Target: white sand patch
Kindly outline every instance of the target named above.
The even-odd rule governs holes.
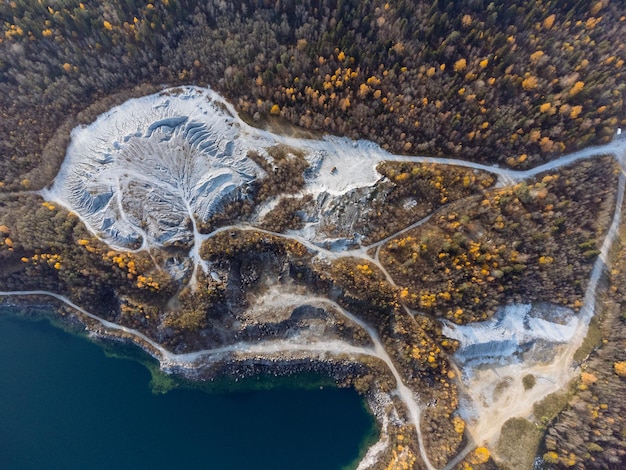
[[[314,194],[327,193],[334,196],[342,195],[349,191],[360,187],[371,186],[381,179],[381,175],[376,170],[376,166],[389,155],[377,145],[368,141],[353,141],[349,139],[328,136],[320,141],[307,141],[305,149],[310,150],[310,155],[307,159],[311,166],[310,175],[307,179],[306,191]]]
[[[552,307],[548,312],[545,305],[540,311],[534,310],[529,303],[504,307],[489,320],[459,327],[446,321],[442,329],[443,334],[460,342],[461,346],[455,355],[455,360],[464,367],[469,375],[473,372],[472,368],[491,363],[506,364],[520,360],[523,354],[534,351],[533,357],[538,361],[547,361],[550,351],[549,345],[569,342],[575,336],[580,320],[571,310],[560,307]]]
[[[245,186],[265,173],[246,155],[253,150],[266,157],[268,147],[284,143],[302,150],[310,164],[303,193],[337,196],[358,187],[372,185],[381,178],[374,168],[387,155],[375,143],[330,137],[318,141],[278,136],[249,126],[240,119],[223,99],[209,89],[194,87],[181,87],[128,101],[103,114],[92,124],[74,129],[65,160],[51,189],[43,191],[43,196],[75,211],[91,230],[112,246],[123,249],[145,248],[173,245],[192,246],[196,238],[194,222],[207,220],[230,198],[245,197]]]
[[[113,245],[129,248],[139,243],[149,246],[161,246],[178,243],[189,244],[193,238],[190,223],[192,217],[203,220],[211,216],[224,200],[263,172],[245,155],[250,148],[236,138],[240,132],[238,119],[224,110],[207,89],[183,88],[130,100],[102,115],[91,125],[74,129],[65,160],[52,188],[46,195],[47,199],[55,200],[73,209],[98,233]]]
[[[463,371],[462,394],[460,413],[467,423],[467,430],[477,444],[493,446],[499,436],[502,425],[511,417],[528,417],[532,412],[532,405],[551,393],[558,391],[571,379],[573,368],[570,345],[586,328],[586,319],[565,308],[544,306],[538,311],[527,305],[513,305],[505,308],[488,321],[465,326],[444,325],[443,334],[462,342],[454,358]],[[533,375],[536,383],[529,390],[524,386],[523,377]]]

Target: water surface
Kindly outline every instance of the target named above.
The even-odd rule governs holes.
[[[357,459],[365,441],[372,438],[374,423],[357,392],[329,387],[313,390],[282,388],[273,390],[224,393],[207,393],[199,390],[177,389],[165,394],[153,394],[149,386],[150,374],[145,366],[135,361],[106,357],[102,348],[82,338],[71,335],[42,320],[37,321],[0,314],[0,469],[34,469],[55,468],[78,469],[146,468],[155,469],[190,468],[241,470],[319,469],[342,469]]]

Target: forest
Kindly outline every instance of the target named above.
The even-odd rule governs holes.
[[[80,123],[85,124],[114,103],[164,85],[189,84],[208,85],[229,98],[250,121],[260,126],[291,124],[310,130],[373,140],[393,152],[447,156],[526,169],[564,152],[608,140],[624,122],[624,66],[626,46],[613,40],[626,34],[626,19],[617,1],[498,1],[434,2],[333,0],[305,0],[296,2],[161,0],[146,2],[115,0],[108,2],[61,0],[52,2],[13,0],[0,3],[0,133],[1,190],[40,188],[51,181],[63,157],[69,130]]]
[[[308,163],[295,149],[270,149],[273,165],[257,154],[248,155],[269,175],[251,185],[249,199],[231,201],[209,220],[197,221],[202,234],[237,221],[250,222],[256,204],[282,197],[253,229],[224,231],[206,241],[199,253],[222,273],[236,273],[230,286],[200,272],[197,291],[184,290],[160,268],[166,258],[187,255],[183,250],[128,252],[111,249],[91,233],[70,210],[45,201],[32,192],[49,186],[63,161],[73,128],[93,122],[98,115],[127,100],[178,85],[209,86],[227,98],[249,124],[274,131],[311,136],[330,134],[371,140],[392,153],[454,158],[518,169],[529,169],[571,151],[610,141],[618,128],[626,126],[626,44],[626,12],[617,0],[469,0],[465,1],[351,0],[109,0],[6,0],[0,8],[0,290],[42,289],[62,294],[105,319],[138,330],[178,353],[225,340],[224,319],[247,308],[248,294],[259,292],[263,276],[275,277],[328,297],[375,327],[398,370],[424,401],[439,401],[422,416],[429,459],[440,468],[466,444],[465,424],[456,413],[459,402],[450,357],[458,345],[442,336],[440,318],[460,324],[487,319],[500,306],[513,301],[554,302],[579,310],[592,266],[613,212],[618,169],[607,156],[561,169],[512,186],[497,187],[494,174],[454,167],[393,162],[379,164],[378,198],[368,202],[355,226],[367,244],[378,242],[431,214],[430,221],[382,244],[377,258],[398,285],[372,264],[350,256],[319,262],[304,245],[277,235],[301,227],[312,197],[300,195]],[[539,453],[546,468],[616,468],[625,459],[626,427],[623,419],[626,367],[623,343],[626,270],[622,245],[611,256],[618,260],[604,283],[608,285],[594,343],[581,359],[586,369],[559,406],[537,405],[532,429],[540,434]],[[391,389],[393,380],[377,362],[349,383],[366,393],[376,380]],[[393,449],[412,448],[405,466],[417,465],[414,430],[392,435]],[[458,468],[494,468],[488,452],[480,446]],[[337,334],[361,344],[363,332],[337,321]],[[340,227],[324,226],[327,237],[344,236]],[[167,304],[175,296],[178,309],[168,310]],[[408,197],[420,203],[404,205]]]

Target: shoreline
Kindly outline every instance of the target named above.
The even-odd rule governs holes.
[[[20,456],[18,450],[27,446],[33,459],[50,458],[49,452],[57,448],[58,459],[88,459],[91,454],[89,440],[76,439],[71,447],[48,446],[40,439],[27,440],[31,433],[23,434],[22,429],[34,428],[33,433],[39,435],[47,429],[49,422],[56,429],[93,427],[94,432],[111,429],[117,436],[116,443],[127,438],[123,432],[126,419],[129,427],[146,428],[146,434],[136,434],[128,448],[147,449],[156,441],[144,438],[159,429],[157,438],[172,461],[178,457],[172,453],[182,445],[193,445],[185,455],[188,462],[213,462],[217,468],[231,468],[221,462],[233,462],[233,468],[251,468],[235,464],[237,458],[229,457],[230,448],[217,442],[239,440],[236,447],[254,449],[259,441],[254,437],[266,430],[269,434],[258,439],[271,440],[267,448],[276,454],[286,445],[288,455],[306,447],[315,452],[318,442],[336,441],[331,447],[342,449],[340,460],[332,454],[314,460],[331,463],[318,468],[354,468],[373,440],[378,439],[378,427],[363,398],[350,389],[341,390],[328,381],[317,380],[313,375],[275,381],[271,379],[232,382],[236,389],[212,382],[193,387],[181,380],[166,396],[154,388],[141,351],[134,347],[85,340],[85,335],[70,334],[49,322],[48,311],[37,316],[35,307],[27,318],[12,308],[1,307],[0,319],[3,327],[3,377],[16,377],[2,386],[10,416],[16,417],[6,423],[11,437],[7,456],[11,462],[25,463],[32,460],[29,455]],[[273,468],[270,454],[257,451],[259,457],[249,456],[244,459],[259,458],[259,468]],[[21,413],[15,404],[33,395],[42,397]],[[111,448],[121,449],[110,459],[119,461],[127,450],[125,441],[118,448],[110,440]],[[37,416],[58,415],[68,408],[56,421],[47,419],[36,427]],[[342,432],[328,435],[324,423],[332,423]],[[172,468],[158,461],[154,468]],[[186,417],[190,410],[197,410],[197,415]],[[277,414],[274,424],[267,419]],[[141,459],[141,455],[132,455],[131,460]],[[217,440],[203,438],[218,435]],[[73,417],[71,411],[76,411],[80,416]],[[173,427],[167,424],[173,422],[179,423]],[[146,408],[152,411],[146,416]],[[43,407],[42,412],[33,412]]]
[[[209,393],[227,393],[267,391],[286,389],[305,390],[322,389],[326,387],[351,388],[357,393],[372,420],[373,427],[365,433],[358,457],[344,470],[370,468],[376,464],[376,459],[368,458],[374,448],[373,458],[388,449],[389,437],[386,433],[390,423],[383,409],[389,405],[389,397],[379,391],[361,391],[355,385],[353,380],[366,374],[369,366],[356,360],[307,357],[295,359],[270,357],[264,358],[228,358],[198,365],[192,368],[179,366],[163,367],[162,358],[135,337],[115,335],[111,330],[97,331],[91,329],[81,316],[81,312],[73,309],[63,314],[64,305],[56,306],[51,304],[34,302],[28,299],[15,300],[4,292],[0,294],[8,300],[0,300],[0,316],[12,317],[29,321],[46,321],[54,328],[88,341],[100,347],[107,356],[139,362],[150,372],[152,393],[165,393],[175,389],[194,389]],[[164,380],[168,383],[162,389],[159,382]],[[371,463],[362,466],[367,459]],[[153,369],[150,361],[155,361]]]

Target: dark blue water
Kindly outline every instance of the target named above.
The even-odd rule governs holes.
[[[139,362],[106,357],[101,347],[51,326],[48,322],[0,315],[0,469],[223,469],[227,470],[300,469],[323,470],[341,469],[357,458],[365,440],[372,437],[374,423],[355,391],[326,387],[322,390],[286,389],[225,393],[208,393],[199,390],[177,389],[165,394],[153,395],[149,386],[150,372]]]

